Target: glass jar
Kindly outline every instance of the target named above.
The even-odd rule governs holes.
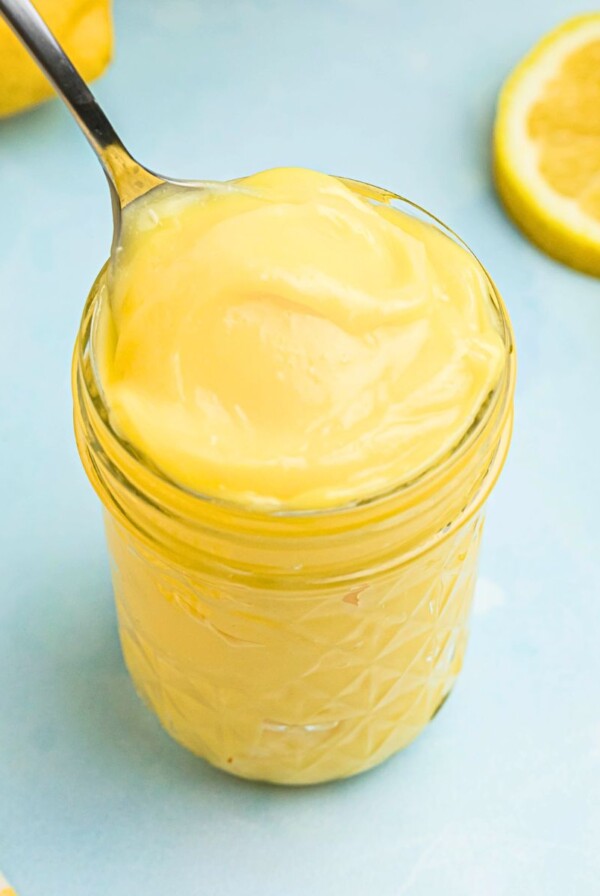
[[[94,349],[99,310],[108,297],[104,269],[90,291],[76,345],[73,370],[76,440],[87,473],[103,504],[123,654],[138,692],[177,741],[220,768],[240,776],[290,784],[306,784],[352,775],[374,766],[411,741],[437,712],[452,688],[463,662],[485,502],[503,465],[510,440],[515,369],[512,331],[503,303],[489,279],[489,296],[506,349],[502,377],[459,444],[418,479],[398,484],[392,491],[352,505],[319,511],[272,512],[239,505],[189,491],[170,480],[113,429],[96,369]],[[390,192],[348,180],[347,185],[371,201],[393,205],[442,229],[450,239],[458,239],[440,222]]]

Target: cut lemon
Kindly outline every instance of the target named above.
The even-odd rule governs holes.
[[[578,269],[600,276],[600,12],[571,19],[550,33],[525,57],[508,78],[500,94],[494,133],[494,172],[498,192],[509,213],[527,235],[552,256]]]
[[[111,0],[35,0],[34,4],[87,81],[93,80],[103,72],[111,58],[112,44]],[[0,118],[20,112],[54,95],[53,88],[4,21],[0,21]]]

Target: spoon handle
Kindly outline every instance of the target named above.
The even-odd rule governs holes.
[[[6,21],[27,48],[67,106],[100,160],[110,185],[115,215],[129,202],[163,182],[161,178],[144,168],[130,155],[87,85],[50,30],[30,0],[0,0],[0,14]]]

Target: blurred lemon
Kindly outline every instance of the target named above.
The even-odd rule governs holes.
[[[112,51],[112,29],[110,0],[34,0],[36,7],[86,80],[92,80],[102,73],[110,60]],[[0,20],[0,118],[23,110],[52,96],[54,91],[27,52],[5,23]]]
[[[600,12],[573,18],[550,33],[525,57],[508,78],[500,94],[494,133],[494,172],[498,191],[509,213],[528,236],[551,255],[572,266],[600,276]]]
[[[3,876],[0,871],[0,896],[16,896],[16,894],[12,887],[11,887]]]

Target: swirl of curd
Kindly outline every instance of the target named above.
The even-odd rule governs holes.
[[[339,179],[304,169],[282,168],[194,191],[165,187],[138,201],[125,216],[124,235],[108,302],[103,303],[98,369],[113,428],[171,480],[192,491],[252,506],[287,510],[333,508],[375,496],[416,478],[452,451],[466,434],[501,376],[505,353],[484,274],[468,252],[432,226],[385,205],[375,205]]]

